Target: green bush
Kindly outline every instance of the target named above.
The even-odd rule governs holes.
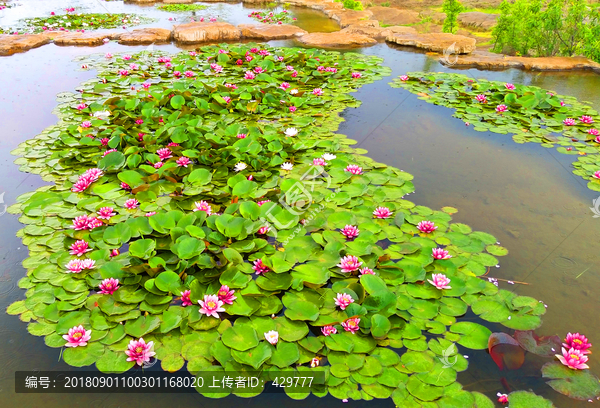
[[[588,5],[585,0],[515,0],[514,4],[504,0],[500,7],[501,11],[497,26],[493,30],[494,52],[516,53],[520,55],[540,57],[557,55],[564,56],[583,55],[596,61],[600,61],[600,16],[597,6]]]
[[[345,9],[358,10],[363,10],[363,7],[361,2],[360,1],[352,0],[344,0],[343,2],[343,6]]]
[[[444,0],[442,9],[446,13],[446,17],[444,21],[443,28],[443,33],[455,33],[458,29],[457,17],[464,9],[463,5],[461,4],[459,0]]]

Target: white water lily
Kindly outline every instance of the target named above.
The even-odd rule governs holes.
[[[293,95],[294,95],[298,93],[298,90],[297,89],[293,89],[289,92]]]
[[[234,171],[238,172],[243,170],[247,168],[247,165],[245,163],[241,162],[240,162],[236,164],[234,168]]]
[[[279,335],[277,331],[271,330],[271,331],[264,333],[265,338],[269,343],[273,345],[277,344],[277,343],[279,339]]]
[[[284,170],[289,171],[293,169],[293,164],[289,162],[286,162],[281,165],[281,169]]]
[[[298,134],[298,130],[295,128],[287,128],[285,131],[285,135],[289,137],[292,137],[297,135]]]
[[[93,116],[98,118],[101,119],[106,119],[110,116],[111,112],[109,111],[98,111],[94,113]]]
[[[322,155],[322,156],[324,160],[329,161],[334,160],[337,156],[333,154],[327,153],[326,153]]]

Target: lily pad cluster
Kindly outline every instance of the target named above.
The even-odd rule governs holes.
[[[124,26],[135,26],[148,23],[154,21],[153,19],[135,14],[127,13],[80,13],[68,12],[65,14],[56,14],[46,17],[29,18],[21,21],[20,27],[14,28],[4,28],[3,31],[9,33],[37,33],[56,30],[66,31],[81,30],[89,30],[113,28]]]
[[[297,19],[289,13],[289,11],[284,9],[280,12],[268,11],[252,11],[248,16],[262,23],[267,24],[288,24]]]
[[[164,4],[156,7],[160,10],[168,12],[183,12],[196,11],[206,9],[206,6],[201,4],[183,4],[175,3],[173,4]]]
[[[486,350],[491,331],[481,324],[461,319],[470,308],[483,319],[517,329],[536,329],[546,309],[534,299],[501,290],[482,276],[507,252],[493,236],[452,220],[453,207],[434,210],[403,198],[415,190],[410,174],[362,156],[367,151],[350,147],[356,142],[336,133],[342,109],[360,104],[348,93],[389,73],[380,58],[357,54],[243,44],[212,46],[172,55],[145,52],[114,57],[93,56],[80,59],[83,69],[97,68],[99,77],[82,84],[77,93],[59,94],[59,123],[13,151],[22,170],[37,174],[53,184],[20,196],[11,209],[25,226],[18,233],[31,254],[23,263],[28,275],[18,282],[27,297],[10,305],[7,313],[20,315],[32,335],[43,336],[48,347],[63,348],[68,330],[80,326],[90,337],[85,346],[64,348],[63,361],[74,366],[95,365],[101,372],[123,372],[135,366],[125,353],[131,340],[152,341],[163,370],[262,372],[265,377],[275,370],[324,371],[325,384],[313,384],[311,394],[358,400],[390,397],[402,407],[440,406],[489,407],[494,405],[484,394],[463,390],[455,377],[469,366],[456,344],[475,350]],[[446,276],[444,290],[432,285],[433,274]],[[303,399],[310,394],[288,392],[291,398]],[[208,304],[221,293],[227,302]],[[223,398],[226,393],[204,395]]]
[[[571,96],[558,95],[553,92],[537,87],[471,78],[461,74],[442,73],[411,72],[394,80],[392,86],[405,88],[427,102],[456,109],[454,115],[473,126],[474,130],[513,135],[513,140],[517,143],[535,142],[549,148],[556,147],[558,152],[578,156],[573,173],[588,181],[588,188],[600,192],[600,116],[596,110]]]

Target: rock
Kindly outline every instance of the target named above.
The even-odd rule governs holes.
[[[240,30],[236,27],[230,24],[221,22],[209,23],[211,22],[194,22],[192,23],[182,24],[174,27],[173,32],[173,37],[176,42],[183,44],[191,44],[207,42],[214,42],[226,40],[239,40],[241,36]]]
[[[189,4],[194,3],[195,0],[161,0],[166,4]]]
[[[596,72],[600,72],[600,64],[583,57],[543,57],[539,58],[523,57],[516,57],[493,53],[485,51],[476,51],[471,54],[458,56],[457,61],[452,65],[455,67],[474,67],[482,69],[502,69],[515,68],[529,70],[559,71],[566,70],[592,70]]]
[[[457,20],[462,26],[474,29],[488,31],[492,29],[497,23],[498,14],[493,14],[481,12],[465,12],[458,15]]]
[[[113,39],[117,39],[123,34],[119,33],[98,33],[94,32],[84,33],[70,32],[72,33],[66,33],[57,38],[53,39],[55,44],[61,46],[96,46],[103,45],[105,38]]]
[[[453,47],[452,54],[467,54],[473,52],[475,49],[476,40],[468,37],[446,33],[431,33],[427,34],[401,33],[394,33],[386,38],[386,41],[406,46],[412,46],[435,52],[443,52]]]
[[[128,3],[153,3],[156,1],[154,0],[126,0],[123,2]]]
[[[367,10],[372,12],[372,18],[378,20],[381,24],[388,25],[398,25],[413,24],[418,22],[421,20],[418,12],[411,10],[398,9],[394,8],[378,6],[370,7]]]
[[[304,44],[313,47],[322,47],[326,48],[331,47],[356,47],[375,44],[377,41],[365,35],[359,34],[354,34],[337,31],[339,32],[325,33],[311,33],[301,36],[298,40]]]
[[[0,35],[0,56],[5,56],[27,51],[27,50],[39,47],[50,42],[50,36],[45,33],[43,34],[10,35]]]
[[[237,26],[241,31],[241,36],[244,38],[254,39],[263,41],[283,39],[298,37],[307,34],[307,31],[295,26],[284,24],[280,25],[272,24],[241,24]]]
[[[374,39],[384,39],[392,33],[390,31],[380,27],[371,27],[359,25],[351,25],[341,30],[342,33],[355,34],[359,34],[367,36]]]
[[[335,11],[335,13],[330,17],[335,21],[343,28],[344,28],[350,25],[359,23],[362,20],[368,20],[372,16],[372,12],[367,10],[358,11],[354,10],[344,10]]]
[[[129,33],[125,33],[120,36],[119,41],[120,44],[131,45],[143,44],[160,43],[165,43],[170,41],[172,34],[170,30],[162,28],[144,28],[142,29],[136,29]]]

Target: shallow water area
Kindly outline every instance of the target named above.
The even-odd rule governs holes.
[[[252,10],[262,10],[278,12],[284,9],[280,6],[271,9],[264,4],[245,4],[241,2],[219,2],[195,3],[207,7],[202,10],[183,12],[168,12],[157,9],[162,3],[146,4],[128,3],[121,1],[79,0],[75,2],[67,0],[48,1],[40,0],[25,0],[18,2],[19,6],[0,11],[0,27],[6,28],[19,26],[21,20],[38,17],[48,17],[52,11],[59,15],[65,14],[65,8],[75,7],[75,13],[132,13],[144,16],[156,20],[147,24],[143,24],[129,27],[126,23],[121,27],[110,29],[110,31],[129,31],[139,28],[149,27],[170,28],[178,24],[189,22],[193,19],[197,21],[202,17],[206,19],[214,17],[221,21],[227,22],[234,25],[243,24],[258,24],[258,21],[248,16]],[[288,10],[297,20],[291,23],[311,32],[329,32],[339,30],[339,25],[319,11],[298,7],[293,7]]]
[[[415,70],[450,71],[428,55],[390,48],[382,43],[369,48],[351,51],[383,56],[385,65],[393,69],[392,76],[364,87],[353,95],[363,102],[360,108],[346,110],[342,115],[346,120],[338,131],[358,141],[357,146],[369,150],[368,157],[407,171],[415,176],[416,193],[407,199],[437,209],[445,205],[458,208],[453,221],[466,223],[474,229],[491,233],[510,251],[488,275],[493,277],[530,283],[526,285],[500,284],[502,288],[543,300],[548,306],[543,325],[536,333],[543,335],[582,331],[593,341],[600,338],[600,329],[595,314],[600,302],[597,295],[600,240],[600,219],[595,219],[589,208],[597,194],[587,189],[583,181],[571,173],[572,158],[534,144],[518,145],[507,135],[477,132],[452,116],[450,109],[429,104],[404,90],[391,88],[388,83],[393,77]],[[12,74],[0,77],[0,88],[6,91],[0,99],[0,111],[7,113],[0,139],[1,192],[6,204],[13,204],[17,196],[45,184],[37,176],[19,172],[9,152],[19,143],[31,138],[57,120],[51,113],[58,93],[72,90],[81,82],[94,76],[94,71],[80,71],[78,63],[71,61],[75,56],[101,52],[137,52],[146,47],[127,47],[112,43],[99,49],[47,46],[2,59],[4,71]],[[4,362],[0,377],[0,384],[7,406],[59,406],[75,404],[92,407],[145,406],[188,406],[200,402],[207,407],[241,404],[258,407],[267,404],[282,404],[286,407],[315,406],[393,406],[392,400],[343,403],[332,398],[293,401],[284,394],[266,394],[242,401],[233,396],[223,400],[209,400],[194,394],[163,395],[123,394],[25,395],[15,394],[13,372],[17,369],[76,369],[58,361],[58,350],[45,347],[43,338],[29,335],[24,324],[15,317],[1,314],[0,353]],[[522,370],[501,373],[485,351],[469,351],[470,366],[468,371],[459,375],[459,381],[470,391],[479,390],[492,398],[497,392],[505,392],[499,379],[504,376],[513,389],[530,389],[554,401],[558,407],[590,406],[587,402],[570,400],[555,392],[540,378],[539,367],[546,361],[529,354]],[[536,85],[593,102],[596,107],[600,107],[600,97],[594,90],[600,89],[600,76],[586,73],[531,73],[515,70],[496,72],[462,70],[467,76]],[[26,249],[14,233],[21,227],[15,215],[3,214],[0,219],[4,231],[0,264],[0,309],[24,297],[24,291],[16,288],[16,282],[25,273],[20,263],[26,256]],[[593,373],[599,374],[597,358],[593,354],[589,360]],[[484,323],[494,331],[510,331],[501,326]],[[163,45],[156,48],[176,52],[174,45]],[[39,69],[40,61],[44,61],[44,70]]]

